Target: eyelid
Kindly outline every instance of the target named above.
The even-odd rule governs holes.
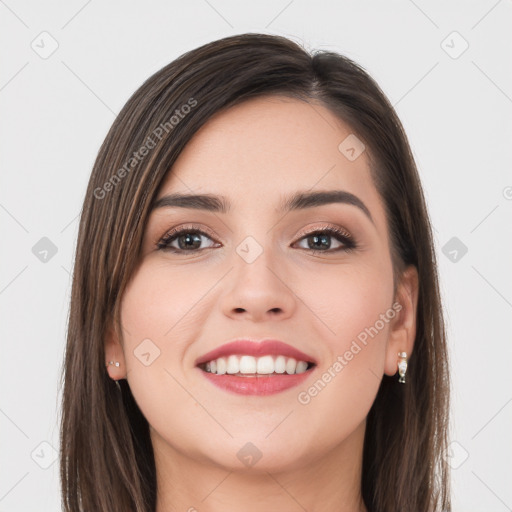
[[[191,223],[187,223],[176,226],[165,232],[165,234],[156,241],[154,245],[157,245],[163,241],[170,238],[175,234],[181,232],[179,231],[187,230],[201,232],[207,235],[213,239],[216,239],[217,237],[209,228],[202,226],[198,224]]]
[[[176,226],[166,232],[161,238],[154,243],[157,244],[163,240],[171,237],[175,234],[183,230],[188,229],[192,231],[196,231],[203,232],[213,238],[218,238],[209,228],[192,223],[187,223]],[[329,229],[333,229],[342,233],[348,238],[353,239],[352,235],[344,228],[340,226],[336,226],[328,223],[323,224],[312,228],[307,228],[306,230],[301,232],[296,236],[303,237],[319,231]]]
[[[309,228],[305,231],[300,234],[301,238],[308,235],[312,234],[318,231],[329,230],[333,230],[341,233],[348,238],[352,240],[353,236],[344,228],[340,226],[329,224],[324,224],[324,225],[313,227],[315,228]]]

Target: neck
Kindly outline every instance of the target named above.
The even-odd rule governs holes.
[[[270,510],[292,510],[314,512],[366,512],[361,493],[362,454],[365,426],[364,421],[354,432],[339,445],[333,448],[326,448],[326,453],[289,468],[280,470],[265,468],[262,459],[252,468],[222,467],[212,461],[197,460],[175,449],[152,430],[152,436],[157,476],[157,503],[156,512],[169,512],[175,510],[194,512],[232,512],[242,510],[246,512],[262,512]]]

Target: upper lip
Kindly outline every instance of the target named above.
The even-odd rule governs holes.
[[[272,339],[268,339],[258,342],[245,339],[240,339],[225,344],[201,356],[196,360],[195,365],[197,366],[207,362],[215,360],[223,356],[227,356],[235,354],[245,355],[249,355],[257,357],[267,355],[282,355],[288,357],[292,357],[299,361],[303,361],[316,364],[316,360],[311,356],[297,349],[290,345],[278,340]]]

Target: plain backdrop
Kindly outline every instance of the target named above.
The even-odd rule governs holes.
[[[70,1],[0,0],[0,161],[1,165],[0,212],[2,262],[0,269],[1,342],[0,425],[2,451],[0,469],[0,512],[60,510],[58,453],[60,380],[78,216],[97,151],[116,115],[132,93],[149,76],[186,51],[218,38],[247,31],[286,35],[310,48],[333,49],[357,61],[375,78],[395,106],[406,129],[421,175],[434,228],[449,338],[453,386],[451,447],[446,456],[453,469],[453,502],[455,512],[512,511],[512,428],[511,352],[512,274],[512,137],[512,4],[511,0],[459,1],[273,1],[195,0],[187,2],[74,0]]]

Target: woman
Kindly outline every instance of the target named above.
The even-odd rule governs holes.
[[[294,42],[276,35],[244,34],[222,39],[188,52],[149,78],[127,102],[105,139],[92,172],[81,218],[74,273],[65,366],[61,442],[61,479],[65,510],[138,511],[202,510],[209,511],[438,511],[450,509],[448,471],[442,457],[447,441],[449,394],[447,351],[431,227],[417,170],[402,126],[388,100],[371,77],[353,61],[329,51],[311,55]]]

